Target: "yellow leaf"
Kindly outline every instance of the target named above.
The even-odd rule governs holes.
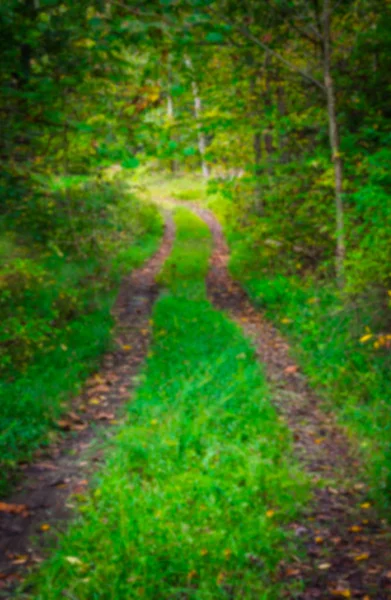
[[[332,590],[331,591],[332,596],[334,596],[344,598],[349,598],[351,597],[351,593],[349,589],[345,589],[340,588]]]
[[[369,509],[371,505],[369,502],[365,502],[360,505],[362,509]]]
[[[364,343],[370,340],[373,336],[373,334],[366,334],[360,338],[360,342],[363,343]]]
[[[206,556],[208,554],[208,550],[204,548],[200,551],[201,556]]]
[[[42,532],[48,531],[50,529],[50,525],[48,524],[42,524],[40,528]]]
[[[353,559],[358,562],[365,560],[367,560],[369,557],[370,556],[369,553],[363,553],[359,555],[358,555]]]
[[[266,512],[266,516],[269,518],[273,517],[275,513],[275,511],[273,510],[269,510]]]
[[[218,575],[217,579],[216,581],[218,585],[220,585],[224,582],[225,578],[225,574],[224,572],[220,572]]]
[[[124,345],[123,344],[122,349],[126,351],[130,351],[132,348],[132,346],[130,345]]]

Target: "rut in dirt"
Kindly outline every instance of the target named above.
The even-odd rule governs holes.
[[[359,458],[332,415],[323,411],[320,400],[310,388],[289,354],[289,346],[272,325],[266,321],[254,307],[245,292],[230,276],[227,268],[229,253],[220,225],[210,211],[192,206],[193,210],[208,224],[213,236],[214,248],[207,280],[208,296],[216,308],[227,312],[253,341],[257,355],[264,366],[272,389],[275,404],[286,420],[293,434],[295,451],[315,484],[314,499],[303,522],[290,524],[293,530],[304,542],[307,558],[301,563],[279,565],[281,579],[297,578],[305,583],[304,593],[293,596],[302,600],[340,598],[361,598],[367,600],[391,600],[391,534],[389,526],[377,516],[367,499],[365,485],[356,481],[360,469]],[[315,485],[325,478],[330,483]]]
[[[88,478],[102,460],[102,451],[92,446],[97,437],[97,428],[107,427],[121,413],[121,407],[137,384],[137,373],[147,353],[150,335],[149,318],[159,291],[155,278],[171,251],[174,235],[174,225],[170,214],[165,214],[165,230],[160,249],[146,264],[124,279],[113,311],[116,322],[116,335],[117,349],[103,358],[101,370],[88,381],[82,393],[73,400],[71,408],[58,424],[65,434],[59,441],[36,453],[35,461],[23,469],[19,475],[20,483],[14,494],[2,501],[9,505],[9,510],[0,512],[0,597],[7,598],[11,587],[23,578],[31,567],[42,560],[48,540],[53,531],[57,532],[65,527],[67,518],[72,515],[72,495],[84,493],[88,484]]]

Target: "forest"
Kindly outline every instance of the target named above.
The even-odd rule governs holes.
[[[0,13],[0,598],[43,600],[215,600],[255,600],[352,598],[386,600],[391,597],[391,0],[1,0]]]

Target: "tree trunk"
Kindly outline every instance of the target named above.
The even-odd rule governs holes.
[[[174,119],[174,107],[173,100],[171,94],[168,93],[167,98],[167,116],[170,123],[173,123]],[[170,162],[170,168],[173,175],[177,172],[177,162],[173,157]]]
[[[271,158],[274,151],[272,129],[272,124],[270,114],[270,110],[272,106],[272,101],[270,81],[271,77],[271,59],[268,53],[265,57],[265,84],[264,105],[268,114],[268,126],[264,134],[264,138],[265,150],[268,158],[270,159],[269,164],[269,172],[272,172]]]
[[[262,153],[262,137],[260,132],[255,132],[253,136],[254,163],[255,167],[255,172],[254,172],[256,180],[255,187],[255,209],[258,214],[262,214],[263,212],[262,191],[259,180],[262,173],[261,165]]]
[[[204,178],[208,178],[210,174],[209,167],[206,160],[205,156],[206,152],[206,140],[204,132],[202,130],[201,120],[202,118],[202,103],[198,88],[197,82],[192,77],[192,89],[194,101],[194,114],[196,121],[198,140],[198,146],[201,159],[202,174]],[[193,71],[192,63],[190,57],[186,56],[185,59],[185,63],[191,72]]]
[[[340,149],[339,135],[336,111],[335,93],[334,84],[331,71],[331,36],[330,32],[331,12],[331,0],[324,0],[323,28],[324,44],[324,79],[327,101],[329,128],[329,134],[332,157],[334,165],[335,193],[336,221],[336,271],[338,283],[342,288],[344,281],[345,240],[344,237],[344,217],[343,194],[343,167]]]
[[[287,113],[285,99],[285,94],[284,89],[282,84],[279,84],[277,88],[277,105],[280,117],[284,117]],[[287,140],[285,134],[280,134],[279,139],[279,149],[280,159],[279,159],[282,164],[286,164],[289,160],[287,149]]]

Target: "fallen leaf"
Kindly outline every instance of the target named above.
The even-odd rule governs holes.
[[[332,537],[331,540],[334,544],[339,544],[341,541],[341,537]]]
[[[13,565],[18,565],[25,564],[28,560],[28,555],[19,555],[21,556],[17,556],[12,562]]]
[[[76,413],[72,411],[70,411],[67,416],[73,421],[78,423],[82,423],[83,421],[83,419]]]
[[[220,585],[224,582],[226,576],[224,572],[220,572],[217,577],[216,582],[219,586]]]
[[[114,413],[107,412],[103,412],[103,411],[96,415],[96,418],[99,420],[111,420],[115,418],[115,417]]]
[[[71,556],[64,557],[66,561],[73,565],[81,565],[83,564],[81,560],[79,558]]]
[[[297,372],[299,367],[296,365],[290,365],[284,369],[284,373],[288,375],[291,374],[293,374]]]
[[[315,537],[315,542],[318,544],[322,544],[324,540],[323,537],[319,536]]]
[[[95,396],[106,393],[107,392],[111,389],[110,388],[108,385],[104,384],[100,384],[100,385],[92,387],[92,388],[88,390],[87,394],[90,398],[90,396]]]
[[[364,343],[370,340],[373,336],[373,334],[366,334],[360,338],[360,342],[363,343]]]
[[[94,397],[95,398],[91,398],[88,403],[91,405],[98,405],[102,402],[99,399]]]
[[[351,597],[351,593],[349,589],[339,588],[335,589],[331,589],[330,592],[332,596],[343,598],[349,598]]]
[[[50,525],[45,523],[40,526],[40,530],[44,532],[49,530],[50,529]]]
[[[365,510],[370,508],[371,504],[369,502],[365,502],[360,505],[362,509],[366,509]]]
[[[349,531],[356,533],[360,532],[361,530],[362,532],[362,527],[358,525],[354,525],[349,528]]]
[[[363,553],[354,557],[354,560],[359,562],[368,559],[370,555],[369,553]]]
[[[11,514],[22,514],[26,512],[27,510],[27,506],[23,504],[11,504],[3,502],[0,502],[0,512],[3,512]]]
[[[298,569],[291,568],[287,568],[285,572],[285,574],[287,577],[291,577],[296,576],[300,574],[300,570]]]
[[[318,565],[318,568],[322,570],[326,570],[330,568],[331,566],[331,564],[326,562],[324,563],[322,563]]]
[[[83,431],[87,429],[88,427],[88,423],[84,423],[80,424],[75,424],[72,429],[75,431]]]
[[[275,511],[273,510],[269,510],[266,512],[266,516],[269,518],[273,517],[275,513]]]
[[[70,421],[63,419],[56,421],[58,427],[65,430],[69,430],[72,428],[72,424]]]

